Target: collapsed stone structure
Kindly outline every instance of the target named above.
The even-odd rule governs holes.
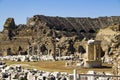
[[[119,31],[119,29],[120,17],[118,16],[105,17],[93,18],[80,18],[64,17],[66,18],[60,17],[53,17],[41,15],[36,15],[30,18],[27,18],[27,20],[26,24],[15,25],[14,19],[12,18],[8,18],[5,23],[3,31],[0,34],[0,51],[5,54],[9,55],[14,54],[26,54],[27,52],[28,46],[30,46],[30,53],[32,53],[31,51],[34,45],[34,51],[33,53],[36,53],[39,45],[39,50],[43,49],[41,50],[42,54],[48,54],[53,55],[55,50],[56,51],[57,54],[54,55],[56,55],[70,55],[76,53],[85,53],[84,49],[85,48],[85,44],[84,43],[91,38],[96,38],[97,34],[102,27],[102,29],[111,26],[117,26],[111,29],[114,29],[112,30]],[[77,49],[81,47],[78,46],[82,46],[83,48],[80,48],[83,50]],[[57,48],[54,50],[54,46],[55,47]],[[53,44],[54,42],[55,44],[55,45]],[[55,38],[54,36],[55,34]],[[21,50],[20,48],[21,46]],[[62,54],[59,54],[60,53]]]
[[[16,64],[15,66],[15,64],[7,66],[8,65],[4,66],[5,63],[3,64],[2,65],[0,61],[0,67],[1,65],[0,70],[1,70],[0,73],[0,79],[3,80],[97,80],[95,79],[102,80],[109,80],[107,79],[111,80],[115,80],[111,78],[115,77],[111,74],[106,72],[101,72],[89,71],[85,74],[81,74],[77,73],[77,70],[75,69],[74,68],[73,73],[61,72],[53,72],[41,70],[35,69],[29,69],[23,68],[23,65],[26,66],[30,66],[26,64],[19,64],[20,65]],[[119,80],[120,78],[119,78],[120,76],[118,76],[118,78]]]
[[[93,18],[80,18],[64,17],[66,18],[60,17],[53,17],[41,15],[36,15],[30,18],[27,18],[27,20],[26,24],[22,24],[16,25],[14,19],[12,18],[8,18],[5,23],[4,26],[4,28],[2,32],[0,32],[0,55],[3,56],[9,55],[28,54],[38,54],[45,55],[47,54],[56,56],[67,55],[79,54],[83,53],[82,54],[86,52],[85,49],[86,41],[92,38],[94,38],[102,41],[101,44],[102,48],[104,51],[101,50],[101,57],[103,56],[102,52],[105,52],[105,58],[111,57],[112,58],[113,58],[112,64],[113,62],[115,66],[113,68],[115,72],[116,72],[116,68],[118,70],[119,64],[118,66],[119,61],[120,39],[119,41],[120,35],[120,16],[103,17]],[[115,73],[116,74],[120,74],[119,72]]]
[[[4,26],[3,34],[4,32],[3,36],[4,34],[4,38],[6,38],[6,40],[11,40],[11,37],[15,36],[14,35],[14,30],[16,27],[15,23],[13,18],[8,18],[5,23]]]

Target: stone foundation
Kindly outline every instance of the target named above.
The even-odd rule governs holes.
[[[102,62],[100,61],[85,61],[84,66],[84,67],[91,68],[98,67],[102,67]]]

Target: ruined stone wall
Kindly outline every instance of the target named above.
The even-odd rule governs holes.
[[[68,31],[80,33],[81,32],[94,32],[95,30],[95,33],[98,29],[107,27],[111,25],[114,25],[120,23],[120,17],[118,16],[105,17],[91,18],[88,17],[82,18],[66,17],[52,17],[40,15],[36,15],[34,16],[27,21],[27,25],[29,26],[31,25],[35,25],[39,23],[43,24],[49,27],[50,28],[56,27],[54,28],[57,30],[59,30]]]
[[[52,53],[53,47],[52,39],[54,34],[52,33],[55,33],[57,38],[56,45],[58,48],[59,46],[63,55],[68,54],[72,54],[77,51],[80,53],[80,51],[78,51],[78,47],[81,46],[85,47],[83,46],[86,44],[84,44],[88,39],[95,38],[97,33],[99,30],[99,29],[108,27],[114,25],[118,25],[120,22],[120,17],[118,16],[106,17],[92,18],[86,17],[88,18],[83,18],[75,17],[77,18],[71,17],[54,17],[39,15],[35,15],[34,17],[28,18],[26,24],[21,24],[16,26],[13,18],[8,18],[5,23],[4,28],[2,33],[1,31],[0,38],[0,50],[6,50],[9,48],[11,48],[12,52],[17,53],[19,45],[20,46],[23,48],[23,51],[27,50],[27,46],[32,43],[37,42],[36,44],[45,45],[46,49]],[[69,44],[69,41],[73,41],[73,43],[71,44]],[[119,26],[118,29],[119,31]],[[115,29],[117,28],[112,28]]]

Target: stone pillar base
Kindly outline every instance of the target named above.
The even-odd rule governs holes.
[[[84,67],[91,68],[97,68],[102,67],[102,62],[100,61],[86,61],[85,60]]]

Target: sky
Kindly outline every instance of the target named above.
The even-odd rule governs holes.
[[[16,25],[21,24],[26,24],[26,21],[27,17],[32,17],[34,15],[40,15],[53,16],[70,17],[93,17],[91,18],[102,16],[120,16],[120,0],[0,0],[0,31],[4,30],[3,29],[3,26],[6,19],[10,17],[14,18]]]

